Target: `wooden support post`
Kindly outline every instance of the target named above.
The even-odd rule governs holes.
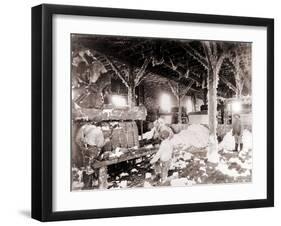
[[[136,104],[136,100],[135,95],[136,97],[135,91],[134,72],[132,67],[131,66],[127,66],[129,67],[128,72],[129,79],[128,80],[128,86],[129,84],[128,91],[128,104],[130,108],[133,108]]]
[[[217,87],[216,83],[217,83],[216,75],[215,71],[211,70],[210,69],[209,76],[209,80],[208,105],[209,124],[210,131],[210,135],[215,137],[216,135],[217,121],[216,117],[217,113]]]
[[[141,127],[141,140],[143,140],[143,120],[140,121]]]
[[[99,168],[99,179],[98,177],[99,187],[101,189],[107,189],[107,166],[103,166]]]
[[[196,112],[197,110],[196,105],[197,107],[197,100],[196,95],[193,95],[193,110],[191,110]]]
[[[181,99],[183,98],[179,97],[178,100],[178,124],[182,124],[182,100]]]
[[[222,60],[220,64],[218,62],[215,66],[209,68],[208,89],[208,110],[209,120],[210,140],[209,145],[208,160],[211,162],[217,163],[219,160],[218,150],[217,129],[217,90],[218,76],[219,70],[221,66]]]
[[[203,91],[203,101],[204,105],[207,105],[207,96],[208,92],[207,88],[204,88]]]

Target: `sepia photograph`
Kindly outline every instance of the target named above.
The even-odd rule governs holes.
[[[71,191],[110,189],[125,189],[190,186],[238,183],[252,183],[252,157],[253,153],[252,146],[252,42],[235,42],[219,40],[201,40],[98,35],[92,34],[71,34],[71,87],[72,95],[71,126],[72,130],[71,153]]]
[[[42,221],[51,221],[122,217],[270,207],[274,206],[274,25],[274,19],[249,16],[231,16],[215,10],[213,14],[203,14],[194,10],[189,12],[163,11],[157,6],[148,10],[120,6],[113,8],[72,5],[43,4],[32,7],[32,155],[31,212],[32,218]]]

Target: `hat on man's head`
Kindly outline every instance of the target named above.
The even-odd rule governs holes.
[[[236,113],[237,114],[232,115],[235,117],[236,117],[240,118],[240,115]]]
[[[162,140],[163,138],[163,140],[168,138],[170,136],[170,132],[168,130],[164,130],[160,132],[160,136]]]

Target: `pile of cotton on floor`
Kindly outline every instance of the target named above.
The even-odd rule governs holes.
[[[188,127],[188,128],[183,130],[179,133],[174,135],[172,139],[171,140],[172,143],[175,148],[181,148],[185,149],[190,147],[192,146],[196,148],[202,148],[207,146],[209,141],[209,130],[205,126],[198,124],[193,124]]]
[[[235,143],[234,136],[232,136],[232,130],[225,135],[222,141],[219,145],[219,150],[234,150],[235,146]],[[245,129],[243,132],[242,140],[243,144],[243,149],[252,149],[252,134],[249,130]]]
[[[235,141],[231,131],[226,134],[222,141],[219,145],[219,150],[223,150],[222,155],[223,157],[217,167],[217,170],[221,171],[223,174],[234,177],[246,177],[251,176],[252,164],[252,133],[248,130],[244,129],[242,138],[243,146],[243,150],[240,150],[238,154],[233,153],[233,151],[235,147]]]
[[[190,153],[182,150],[181,150],[177,152],[172,160],[170,169],[182,169],[186,167],[187,165],[188,163],[189,165],[189,161],[192,157],[194,155]]]
[[[243,157],[233,157],[227,161],[223,160],[221,160],[220,165],[219,163],[215,170],[219,170],[222,173],[228,176],[236,178],[239,177],[247,177],[251,176],[252,164],[251,158],[244,160]]]

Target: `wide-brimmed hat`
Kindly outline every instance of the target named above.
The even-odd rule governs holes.
[[[236,117],[240,118],[240,115],[236,113],[237,114],[232,115],[235,117]]]

